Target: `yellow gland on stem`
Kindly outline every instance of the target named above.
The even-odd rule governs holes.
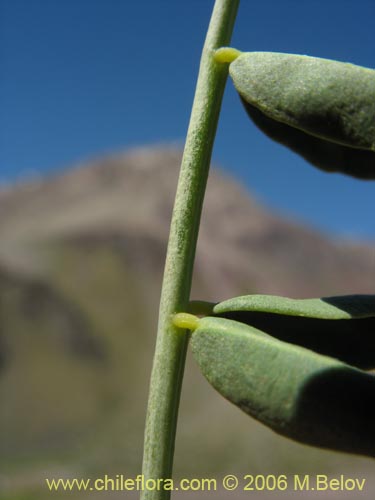
[[[174,315],[172,321],[174,326],[175,326],[182,329],[187,329],[193,331],[198,327],[199,322],[199,318],[197,316],[187,313],[185,313],[181,312],[183,313],[178,313]]]
[[[239,57],[242,53],[242,52],[234,48],[228,47],[223,47],[218,49],[217,49],[214,54],[214,58],[217,62],[222,63],[230,63],[232,62]]]

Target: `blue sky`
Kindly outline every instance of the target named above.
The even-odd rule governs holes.
[[[188,2],[165,0],[0,0],[0,59],[2,68],[0,86],[0,181],[7,182],[36,173],[59,170],[90,158],[144,144],[170,143],[183,144],[188,122],[201,49],[214,0],[192,0]],[[214,153],[214,160],[248,187],[260,201],[277,210],[328,232],[344,236],[375,240],[375,227],[373,215],[375,183],[355,180],[344,176],[322,173],[286,149],[263,136],[248,119],[231,84],[228,80]],[[242,0],[231,45],[241,50],[288,52],[330,58],[370,67],[375,65],[375,0],[319,0],[307,2],[299,0]]]

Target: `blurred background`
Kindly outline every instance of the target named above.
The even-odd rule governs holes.
[[[45,477],[92,477],[121,473],[133,477],[140,472],[144,420],[163,265],[174,194],[202,47],[213,4],[211,0],[189,2],[102,0],[0,0],[0,59],[2,70],[0,85],[0,379],[0,499],[101,498],[103,494],[50,493],[45,486]],[[373,183],[321,172],[261,134],[248,119],[228,79],[205,202],[194,277],[193,297],[216,301],[244,293],[270,293],[299,297],[375,292],[375,227],[372,215]],[[363,498],[374,498],[370,459],[314,449],[291,442],[251,420],[213,391],[189,358],[184,382],[176,449],[175,473],[181,477],[221,477],[226,474],[343,474],[368,478]],[[231,45],[241,50],[289,52],[324,57],[372,67],[375,59],[373,25],[375,3],[371,0],[257,2],[242,0]],[[355,498],[358,493],[337,492],[330,497]]]

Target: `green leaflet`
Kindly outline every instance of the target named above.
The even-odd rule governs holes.
[[[357,295],[319,298],[315,299],[294,299],[283,297],[263,295],[249,295],[233,298],[215,305],[213,309],[213,314],[254,326],[278,339],[305,347],[319,353],[337,358],[345,362],[363,369],[375,368],[375,295]]]
[[[191,345],[194,357],[205,377],[218,392],[245,412],[254,417],[280,434],[307,444],[353,453],[375,456],[375,427],[373,421],[373,396],[375,392],[375,378],[341,362],[315,353],[304,348],[282,342],[246,325],[221,318],[206,317],[200,320],[191,338]]]
[[[232,311],[258,311],[305,317],[333,320],[359,319],[360,318],[375,317],[375,295],[353,295],[328,297],[308,299],[294,299],[281,296],[255,294],[232,298],[215,305],[213,309],[214,314]]]
[[[273,139],[287,146],[321,169],[328,171],[336,171],[364,179],[375,179],[375,71],[370,69],[347,63],[300,55],[264,52],[240,53],[229,67],[230,74],[249,115],[261,130]]]

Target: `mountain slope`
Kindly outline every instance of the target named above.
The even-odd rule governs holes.
[[[38,258],[35,253],[31,263],[30,245],[59,240],[116,241],[126,236],[130,247],[134,241],[144,238],[154,242],[154,251],[144,251],[142,257],[149,255],[163,259],[180,160],[180,152],[161,148],[145,148],[123,155],[96,161],[90,167],[82,166],[50,179],[31,182],[0,194],[0,229],[2,236],[0,251],[6,261],[28,268],[38,267]],[[215,298],[222,298],[227,292],[226,285],[221,285],[222,280],[230,280],[233,273],[245,277],[257,290],[272,293],[292,293],[300,295],[327,294],[349,291],[372,291],[375,272],[373,249],[338,243],[310,229],[275,216],[250,199],[247,192],[237,184],[222,175],[213,172],[210,176],[203,214],[197,258],[197,268],[205,266],[211,279],[215,277],[213,289],[220,286]],[[147,245],[140,244],[136,253]]]
[[[143,427],[159,295],[168,230],[181,153],[172,149],[144,148],[84,165],[50,178],[19,185],[0,193],[0,394],[3,404],[0,410],[0,460],[9,477],[4,489],[6,498],[20,485],[20,477],[38,476],[39,470],[60,469],[72,474],[119,471],[136,474],[140,469]],[[217,300],[244,293],[270,293],[302,297],[349,293],[373,293],[375,280],[374,248],[339,242],[271,213],[256,203],[241,186],[214,170],[210,176],[202,221],[194,277],[193,298]],[[289,442],[254,422],[227,403],[210,388],[189,359],[184,385],[178,433],[176,460],[176,473],[200,477],[233,471],[279,473],[315,470],[324,465],[327,471],[353,464],[359,470],[369,462],[365,459],[324,452]]]

